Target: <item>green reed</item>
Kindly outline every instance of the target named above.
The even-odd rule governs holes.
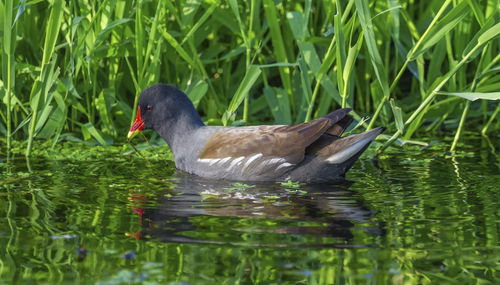
[[[13,89],[15,85],[15,62],[14,58],[15,46],[15,25],[13,17],[13,0],[5,1],[4,8],[5,12],[4,17],[2,47],[2,77],[4,93],[2,97],[4,97],[2,101],[6,104],[6,115],[1,117],[6,124],[6,130],[3,128],[7,138],[7,147],[9,150],[11,146],[12,124],[12,115],[11,110],[13,93]]]
[[[355,120],[372,117],[365,129],[384,124],[389,129],[385,144],[380,151],[394,142],[403,144],[428,133],[439,134],[443,128],[456,133],[452,151],[456,149],[462,132],[480,130],[483,135],[499,131],[498,104],[500,85],[499,4],[497,0],[474,1],[372,1],[362,0],[328,1],[273,1],[269,0],[235,1],[139,1],[109,0],[98,3],[86,1],[24,1],[8,0],[0,4],[3,17],[2,36],[2,76],[0,86],[0,134],[7,137],[7,149],[11,138],[28,141],[27,156],[38,140],[49,140],[54,144],[61,141],[93,141],[105,146],[122,139],[137,109],[137,98],[144,88],[159,81],[174,84],[185,90],[208,124],[247,124],[270,123],[286,124],[307,121],[339,107],[353,107]]]

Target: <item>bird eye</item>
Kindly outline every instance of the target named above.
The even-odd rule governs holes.
[[[154,108],[150,105],[147,105],[146,108],[146,110],[150,111]]]

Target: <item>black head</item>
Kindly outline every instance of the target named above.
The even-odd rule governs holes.
[[[189,99],[186,94],[173,85],[161,84],[156,84],[143,91],[138,100],[138,108],[136,120],[130,129],[128,138],[135,136],[137,132],[146,129],[153,129],[158,132],[165,129],[172,131],[176,125],[188,126],[192,124],[199,125],[203,124],[192,103]]]

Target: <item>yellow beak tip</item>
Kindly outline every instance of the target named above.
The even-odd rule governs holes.
[[[140,132],[136,130],[137,131],[129,131],[127,137],[128,140],[130,140],[134,137]]]

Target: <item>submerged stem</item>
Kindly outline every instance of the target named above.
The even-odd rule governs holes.
[[[481,131],[481,134],[484,136],[486,136],[486,134],[490,126],[500,111],[500,104],[498,104],[497,107]]]
[[[129,141],[126,142],[134,149],[134,150],[137,154],[143,158],[145,158],[133,144]]]
[[[13,26],[13,8],[14,10],[13,2],[15,2],[11,0],[5,2],[5,13],[4,17],[3,46],[4,44],[3,51],[4,50],[2,58],[7,62],[6,78],[6,94],[5,92],[6,100],[6,117],[7,139],[7,152],[9,152],[11,148],[12,123],[11,104],[12,95],[13,91],[12,92],[15,77],[13,77],[14,73],[14,56],[13,58],[15,39],[15,26]]]
[[[467,100],[466,104],[463,111],[459,124],[458,128],[455,135],[450,151],[452,153],[454,153],[459,139],[463,130],[464,126],[464,123],[468,113],[470,106],[470,101]]]
[[[318,78],[313,92],[310,104],[308,107],[305,119],[305,122],[309,121],[311,119],[313,106],[319,90],[319,88],[321,81],[322,78]],[[320,75],[319,77],[321,77]]]

